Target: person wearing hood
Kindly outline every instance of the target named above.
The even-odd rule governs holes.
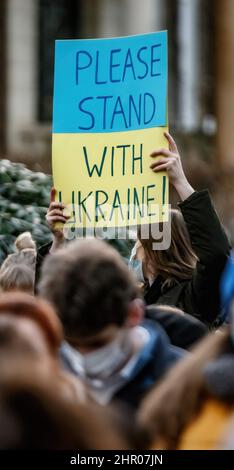
[[[232,253],[222,276],[221,285],[221,297],[225,315],[231,322],[215,333],[211,333],[194,349],[192,354],[186,358],[171,371],[161,385],[151,391],[142,402],[138,415],[138,422],[149,446],[154,449],[206,450],[224,448],[225,431],[228,423],[234,411],[234,251]]]
[[[145,394],[167,371],[176,361],[184,356],[184,351],[171,345],[166,334],[159,324],[148,320],[144,320],[144,303],[139,294],[137,284],[118,252],[106,243],[96,239],[73,241],[67,246],[58,250],[45,260],[39,285],[40,295],[50,301],[55,307],[62,322],[65,334],[65,340],[61,349],[61,359],[65,367],[71,372],[82,379],[91,397],[100,404],[105,405],[111,402],[115,399],[126,403],[134,408],[138,407],[140,402]]]

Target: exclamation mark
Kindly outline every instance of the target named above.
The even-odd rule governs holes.
[[[162,215],[164,215],[165,214],[164,209],[165,204],[166,190],[166,186],[167,178],[164,174],[163,178],[162,193]]]
[[[58,191],[58,195],[59,203],[62,203],[62,192],[60,191]],[[63,226],[61,222],[58,222],[57,224],[59,229],[60,227],[60,230]]]
[[[72,228],[71,226],[71,231],[74,232],[75,232],[76,215],[75,208],[75,191],[72,191],[72,214],[73,220],[69,222],[73,223]]]

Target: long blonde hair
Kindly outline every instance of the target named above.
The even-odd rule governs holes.
[[[187,228],[182,215],[180,211],[173,209],[170,211],[171,215],[171,242],[169,248],[165,250],[152,250],[153,243],[156,241],[153,236],[154,231],[149,229],[149,237],[146,239],[141,237],[141,233],[138,229],[138,238],[140,241],[144,250],[144,261],[147,267],[147,269],[154,277],[157,275],[161,275],[165,282],[169,285],[179,281],[191,279],[194,270],[196,265],[197,259],[192,247]]]

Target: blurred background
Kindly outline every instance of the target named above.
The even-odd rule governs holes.
[[[52,115],[54,44],[55,39],[108,37],[137,34],[167,29],[169,37],[169,122],[171,132],[176,139],[180,149],[187,175],[197,189],[208,187],[212,193],[218,211],[234,243],[234,146],[233,142],[234,122],[234,0],[42,0],[0,0],[0,64],[1,76],[0,99],[0,157],[15,162],[23,162],[32,170],[51,174],[51,125]],[[49,188],[50,179],[46,181]]]

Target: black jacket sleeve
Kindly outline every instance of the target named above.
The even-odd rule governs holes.
[[[202,320],[209,323],[215,320],[220,310],[220,304],[219,289],[220,277],[226,263],[230,250],[229,242],[212,203],[209,193],[206,189],[202,191],[193,193],[189,198],[179,204],[188,230],[192,246],[198,258],[197,265],[192,280],[188,285],[186,295],[188,299],[192,299],[195,308]]]
[[[49,254],[51,246],[52,246],[52,241],[48,243],[43,245],[40,247],[39,248],[37,252],[36,262],[35,279],[35,292],[37,292],[37,286],[39,281],[41,268],[44,260],[47,255]]]

